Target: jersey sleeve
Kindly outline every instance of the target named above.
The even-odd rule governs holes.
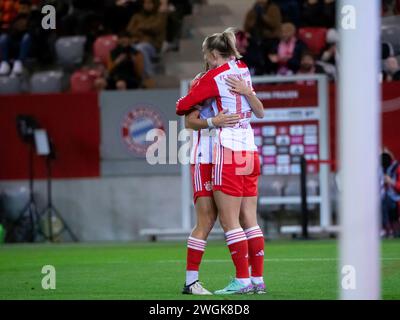
[[[176,104],[176,113],[181,116],[186,114],[197,105],[209,98],[216,97],[219,95],[218,91],[218,87],[214,79],[211,75],[206,74],[195,83],[187,95],[178,100]]]

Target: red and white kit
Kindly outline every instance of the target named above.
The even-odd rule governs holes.
[[[212,106],[215,115],[224,109],[228,109],[228,114],[239,114],[241,119],[235,127],[231,128],[219,128],[214,142],[213,155],[213,190],[219,190],[227,194],[238,197],[245,196],[243,197],[257,196],[257,185],[260,172],[259,158],[254,140],[254,134],[250,122],[252,113],[250,105],[245,97],[231,91],[225,80],[228,76],[232,76],[244,79],[249,86],[252,86],[251,76],[246,64],[240,61],[231,60],[231,61],[215,69],[209,71],[194,84],[188,95],[178,100],[176,110],[178,115],[183,115],[189,112],[193,107],[210,98],[214,98]]]
[[[215,130],[205,129],[197,131],[193,130],[193,143],[191,151],[191,168],[193,189],[194,204],[199,197],[212,197],[212,170],[213,150]],[[206,119],[211,118],[215,116],[214,112],[210,104],[207,104],[200,109],[200,119]]]

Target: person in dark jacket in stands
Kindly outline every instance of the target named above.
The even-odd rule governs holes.
[[[274,0],[274,1],[279,7],[281,11],[283,21],[289,21],[296,25],[296,27],[299,26],[300,22],[301,8],[301,2],[303,1],[295,0]]]
[[[144,0],[143,3],[142,10],[131,18],[126,30],[132,34],[135,49],[143,53],[145,61],[145,74],[146,78],[151,78],[155,75],[154,62],[161,50],[166,35],[167,15],[165,12],[159,12],[160,1],[156,0]]]
[[[141,0],[109,0],[105,2],[104,23],[106,31],[114,34],[118,34],[122,31],[125,30],[132,16],[140,11],[141,7]]]
[[[9,13],[6,17],[5,12],[2,12],[2,32],[0,35],[0,76],[8,75],[11,71],[11,75],[21,75],[23,72],[23,64],[28,57],[30,52],[32,40],[30,29],[31,2],[28,0],[22,0],[18,1],[5,1],[14,4],[18,10],[16,13]],[[10,61],[14,59],[12,70],[11,70]]]
[[[275,3],[270,0],[257,0],[253,7],[246,15],[243,31],[249,35],[248,60],[254,62],[250,67],[254,75],[260,75],[264,74],[265,68],[265,55],[275,47],[279,41],[282,20],[280,8]]]
[[[335,0],[305,0],[303,4],[301,21],[303,26],[312,27],[316,27],[335,28],[336,4]]]
[[[117,47],[111,51],[110,56],[108,70],[109,68],[108,89],[126,90],[139,88],[141,84],[143,72],[143,57],[141,53],[132,47],[132,35],[125,31],[119,34]]]
[[[299,75],[306,75],[325,74],[324,70],[320,65],[316,63],[314,55],[310,52],[305,51],[302,55],[301,57],[300,64],[299,68],[296,74]],[[303,80],[301,81],[297,81],[297,84],[309,85],[313,85],[317,82],[314,80]]]

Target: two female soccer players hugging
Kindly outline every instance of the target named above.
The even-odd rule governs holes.
[[[240,59],[236,46],[234,33],[229,29],[222,33],[218,33],[206,38],[203,44],[204,57],[209,69],[205,74],[201,74],[192,81],[189,93],[177,102],[176,110],[178,115],[185,116],[186,127],[193,129],[193,144],[191,152],[191,167],[197,222],[188,240],[187,247],[187,261],[186,282],[182,293],[204,295],[212,294],[200,284],[198,276],[199,267],[206,245],[206,241],[218,215],[236,271],[236,277],[224,288],[214,293],[219,294],[266,293],[263,278],[264,250],[264,238],[257,221],[257,213],[258,178],[260,174],[260,164],[250,120],[253,112],[258,119],[264,116],[263,106],[252,88],[251,76],[247,66]],[[211,130],[215,133],[210,135]]]

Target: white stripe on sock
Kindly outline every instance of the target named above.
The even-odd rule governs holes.
[[[199,276],[199,272],[197,271],[186,271],[186,285],[189,285],[193,283],[199,279],[198,274]]]
[[[243,237],[229,241],[226,242],[228,246],[235,243],[243,241],[247,241],[247,238],[246,237]]]
[[[190,235],[188,239],[201,243],[206,244],[207,242],[207,241],[199,239],[197,239],[191,236]]]
[[[244,231],[246,235],[247,239],[250,239],[258,237],[263,237],[263,234],[261,228],[258,226],[256,226],[245,230]]]
[[[189,237],[187,243],[187,247],[196,250],[201,251],[205,251],[206,244],[207,242],[203,240],[194,238],[190,236]]]
[[[260,229],[260,228],[257,224],[257,226],[252,227],[244,230],[244,231],[246,234],[251,231]]]
[[[232,234],[237,232],[241,232],[239,231],[243,232],[243,229],[241,228],[236,228],[238,229],[234,229],[229,231],[225,233],[226,238],[227,237]]]

